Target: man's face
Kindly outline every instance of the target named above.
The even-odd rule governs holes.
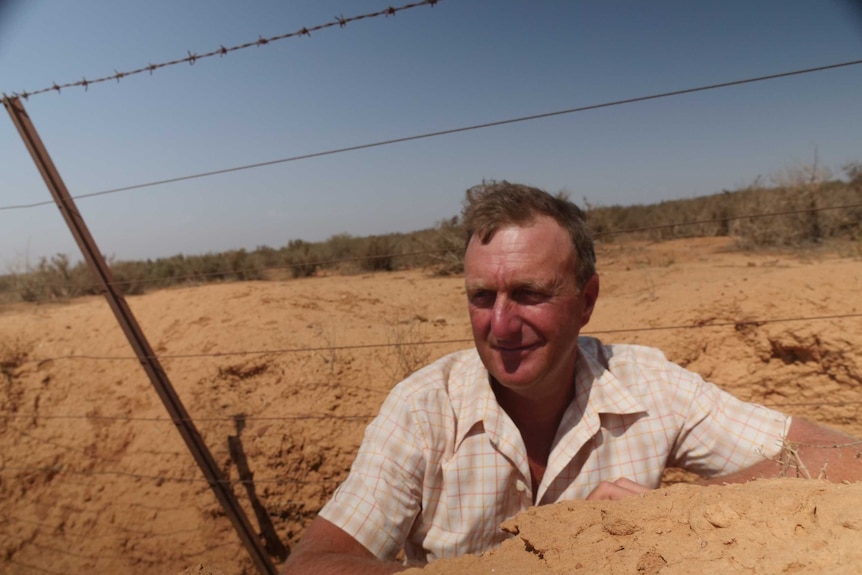
[[[577,357],[577,338],[580,330],[589,320],[598,292],[598,276],[593,276],[582,292],[578,290],[575,278],[576,256],[567,232],[550,217],[540,216],[525,227],[506,227],[498,230],[488,244],[483,245],[478,237],[471,238],[465,254],[465,280],[473,334],[478,353],[489,372],[500,385],[518,394],[537,398],[571,384]]]

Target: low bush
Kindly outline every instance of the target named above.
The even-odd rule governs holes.
[[[586,205],[587,221],[599,242],[612,242],[620,238],[658,240],[710,236],[733,236],[742,250],[768,247],[799,248],[832,239],[862,241],[862,168],[858,162],[845,166],[849,181],[825,180],[817,169],[788,170],[775,180],[782,184],[767,188],[758,181],[742,189],[696,198],[663,202],[651,205],[607,206]],[[188,256],[182,254],[154,260],[111,262],[117,286],[126,294],[138,294],[147,290],[179,284],[269,279],[285,271],[293,278],[310,277],[323,270],[342,274],[425,267],[440,275],[463,273],[464,232],[458,216],[438,222],[434,227],[410,233],[355,237],[347,233],[334,235],[321,243],[293,239],[280,249],[261,245],[253,251],[239,250]],[[68,256],[59,253],[49,259],[43,258],[36,264],[0,277],[0,295],[3,301],[45,301],[102,293],[85,263],[72,264]]]

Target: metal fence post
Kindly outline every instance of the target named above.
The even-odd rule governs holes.
[[[116,286],[110,269],[92,237],[74,202],[28,116],[19,98],[3,96],[3,102],[76,241],[87,263],[98,279],[111,308],[141,364],[151,381],[174,423],[232,523],[260,573],[266,575],[276,575],[276,570],[234,494],[184,407],[124,298]]]

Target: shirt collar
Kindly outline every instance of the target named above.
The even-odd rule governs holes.
[[[621,381],[609,370],[609,363],[608,348],[596,339],[582,336],[579,340],[579,357],[576,375],[576,395],[588,394],[588,403],[584,407],[586,411],[598,414],[604,413],[621,414],[644,413],[646,409]]]
[[[466,361],[456,370],[450,374],[449,383],[449,393],[456,418],[455,450],[457,450],[467,435],[476,425],[498,420],[502,411],[497,402],[490,384],[489,375],[477,352],[474,348],[467,356]]]
[[[623,383],[614,376],[608,368],[607,348],[594,338],[580,337],[579,342],[579,357],[576,369],[576,397],[578,406],[572,405],[567,411],[561,423],[561,431],[574,426],[583,420],[591,421],[593,417],[603,413],[623,414],[646,412],[645,408]],[[486,432],[494,434],[498,431],[500,422],[508,417],[497,402],[489,381],[489,375],[474,348],[459,366],[453,369],[449,379],[449,392],[457,423],[455,446],[456,451],[467,435],[478,424],[484,424]]]

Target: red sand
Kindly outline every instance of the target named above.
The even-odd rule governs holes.
[[[417,270],[380,274],[178,288],[130,298],[130,305],[160,356],[193,355],[162,362],[223,471],[234,481],[239,475],[227,449],[227,436],[237,435],[233,417],[243,413],[247,419],[241,437],[260,499],[281,541],[290,546],[346,474],[365,425],[405,367],[414,367],[470,343],[461,277],[439,278]],[[0,571],[7,573],[254,573],[255,569],[136,360],[58,359],[70,355],[130,357],[131,352],[104,300],[94,298],[55,305],[15,305],[0,309],[0,386],[0,495]],[[602,293],[588,333],[629,328],[633,331],[599,335],[605,340],[658,346],[671,358],[738,395],[862,436],[859,413],[862,402],[862,317],[743,325],[742,321],[854,314],[861,312],[862,264],[848,257],[729,253],[717,239],[652,244],[619,244],[599,250]],[[848,573],[862,570],[862,491],[859,486],[796,480],[780,480],[717,488],[680,486],[617,503],[570,502],[532,510],[508,522],[506,528],[519,534],[493,553],[432,564],[429,573],[654,573],[729,572]],[[421,341],[456,341],[422,347],[339,349],[348,346]],[[257,527],[245,488],[235,484],[234,490]],[[703,328],[637,331],[643,328],[691,325]],[[243,355],[198,356],[237,351],[265,351]]]

